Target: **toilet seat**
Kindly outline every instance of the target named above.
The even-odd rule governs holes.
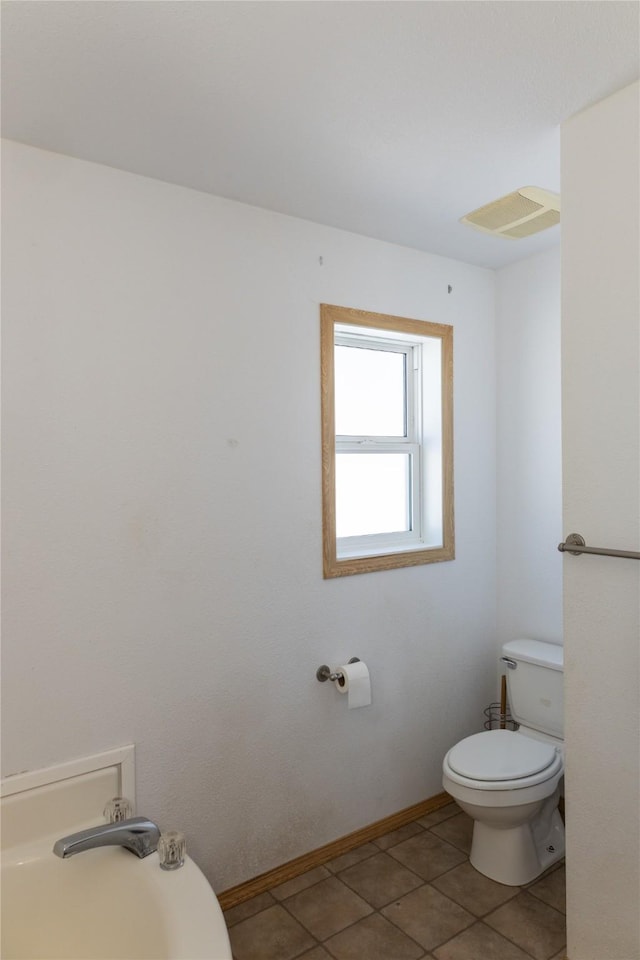
[[[509,780],[532,776],[547,769],[555,759],[555,747],[550,743],[531,739],[506,730],[495,730],[473,735],[461,741],[449,751],[449,765],[453,771],[467,778],[475,780]]]
[[[498,791],[503,790],[517,790],[543,783],[552,778],[562,769],[563,762],[561,752],[554,744],[534,739],[513,731],[495,730],[473,735],[459,742],[447,753],[444,763],[444,771],[451,780],[461,785],[478,790]]]

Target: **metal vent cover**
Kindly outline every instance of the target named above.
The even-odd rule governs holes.
[[[511,239],[518,239],[526,237],[560,223],[560,195],[535,187],[522,187],[512,193],[475,210],[461,218],[460,222],[486,233]]]

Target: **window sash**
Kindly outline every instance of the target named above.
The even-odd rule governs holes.
[[[324,576],[329,578],[454,559],[453,448],[453,328],[447,325],[321,304],[321,325],[323,558]],[[336,535],[336,460],[341,443],[346,451],[350,442],[364,455],[378,449],[383,456],[388,444],[401,444],[406,453],[406,445],[414,441],[420,445],[420,456],[412,460],[412,466],[419,462],[420,478],[411,488],[421,496],[423,537],[406,543],[416,529],[415,521],[411,532],[362,536],[357,544],[350,538],[342,538],[340,557]],[[415,434],[407,424],[407,437],[336,437],[334,360],[335,342],[348,333],[356,346],[375,339],[378,349],[393,346],[400,351],[411,351],[412,363],[406,363],[408,385],[413,382],[421,393],[408,404],[408,412],[416,411]],[[416,355],[422,369],[416,374]]]
[[[338,558],[362,555],[370,555],[384,551],[396,551],[422,546],[424,542],[421,504],[423,488],[421,447],[420,385],[421,375],[421,348],[419,343],[402,341],[388,336],[371,336],[369,332],[351,331],[347,332],[335,331],[334,346],[346,346],[404,354],[405,366],[403,405],[405,413],[405,437],[374,435],[336,435],[336,457],[345,453],[366,456],[402,453],[409,456],[408,490],[407,497],[409,520],[409,529],[383,533],[375,533],[344,537],[336,536],[336,553]]]
[[[336,347],[344,347],[368,350],[384,353],[402,354],[404,358],[404,387],[402,400],[404,416],[404,434],[394,434],[384,438],[390,441],[396,441],[403,438],[411,442],[416,442],[417,427],[415,401],[416,365],[419,361],[419,347],[417,354],[415,345],[402,343],[397,340],[355,332],[336,332],[334,340],[334,358]],[[341,439],[349,439],[362,442],[366,439],[375,437],[379,440],[383,439],[383,434],[367,434],[349,435],[336,435]]]
[[[336,458],[341,454],[353,454],[365,457],[401,454],[408,456],[409,462],[407,485],[408,529],[344,537],[336,536],[336,552],[338,558],[363,554],[370,555],[382,551],[398,550],[421,546],[424,542],[422,516],[422,460],[420,444],[387,440],[378,441],[369,439],[357,442],[350,441],[336,441]]]

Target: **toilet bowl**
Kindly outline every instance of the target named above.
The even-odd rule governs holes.
[[[443,787],[475,822],[470,857],[471,865],[487,877],[507,885],[521,885],[532,880],[564,855],[564,829],[558,809],[563,762],[561,747],[531,738],[520,732],[497,730],[474,735],[454,746],[446,755],[443,765]]]
[[[448,750],[443,762],[443,787],[474,821],[470,862],[480,873],[503,884],[520,885],[530,882],[565,854],[564,825],[558,809],[564,765],[562,733],[562,648],[541,641],[517,640],[504,645],[502,660],[509,669],[507,676],[512,715],[521,723],[519,730],[490,730],[467,737]]]

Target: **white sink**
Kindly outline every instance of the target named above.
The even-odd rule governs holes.
[[[213,890],[195,862],[187,857],[183,867],[171,871],[161,870],[157,852],[142,859],[118,846],[93,848],[64,859],[52,854],[54,842],[62,837],[100,824],[105,802],[118,795],[135,800],[134,747],[129,745],[109,752],[6,778],[0,784],[2,815],[2,842],[1,891],[2,931],[0,957],[4,960],[232,960],[231,948],[222,912]]]
[[[142,860],[119,847],[107,847],[88,851],[63,860],[44,850],[34,850],[2,865],[2,960],[139,960],[231,960],[231,949],[221,909],[207,880],[194,862],[188,858],[181,869],[166,872],[160,868],[157,852]]]

